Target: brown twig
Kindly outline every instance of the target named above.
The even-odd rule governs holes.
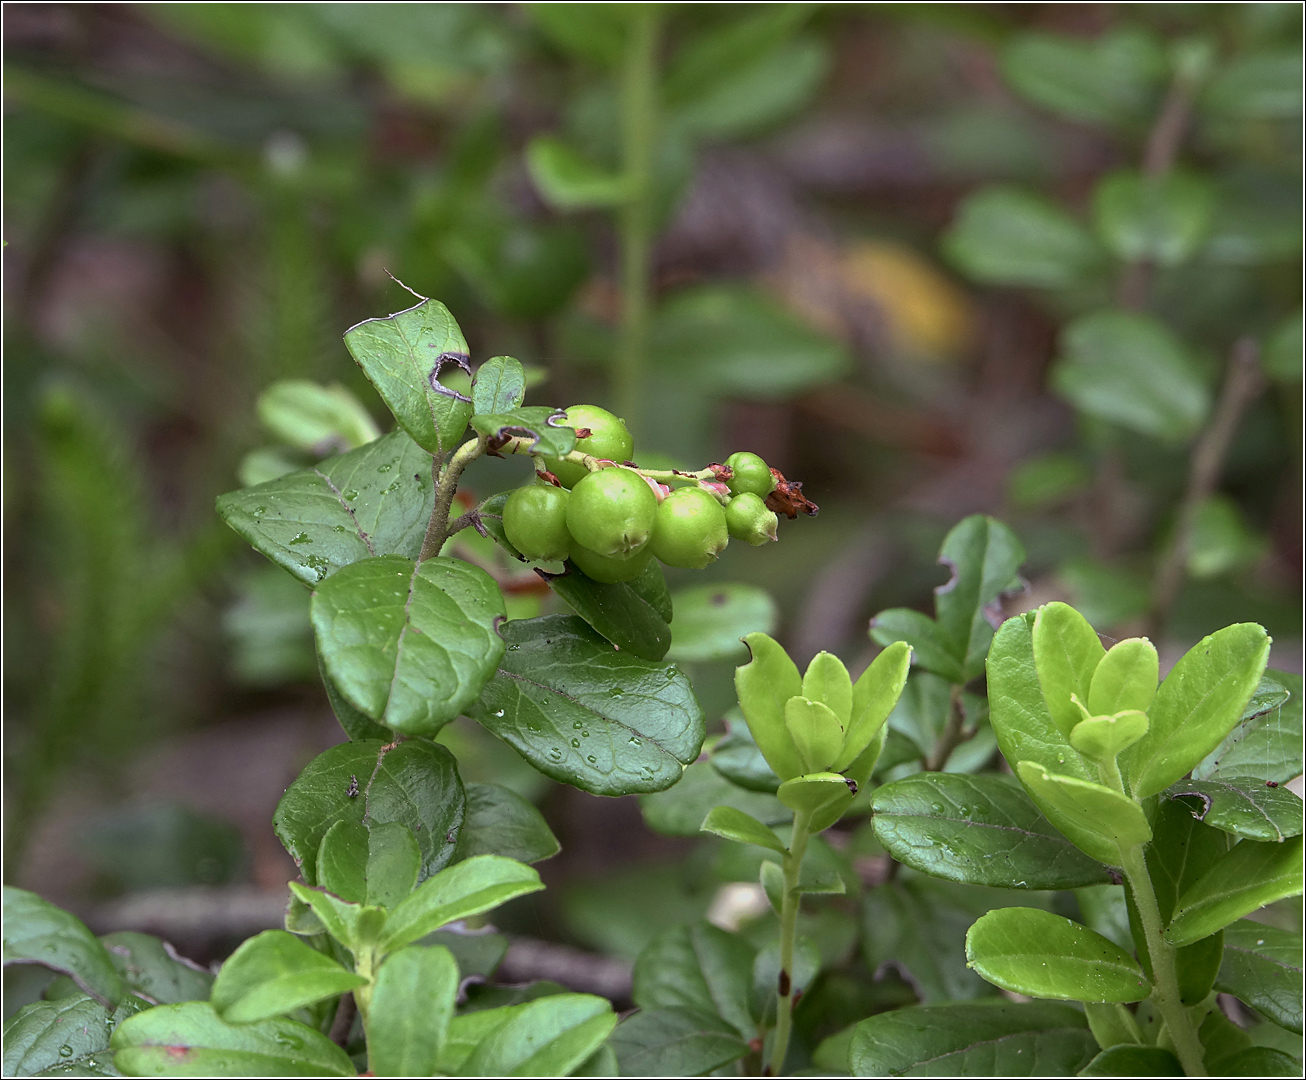
[[[1201,505],[1215,490],[1222,466],[1244,410],[1263,389],[1264,381],[1258,363],[1258,345],[1252,338],[1241,338],[1234,344],[1221,391],[1211,420],[1198,438],[1190,456],[1188,483],[1179,511],[1171,543],[1163,556],[1155,576],[1146,632],[1155,638],[1163,630],[1183,582],[1193,531]]]
[[[329,1035],[331,1041],[342,1048],[346,1048],[357,1012],[357,1006],[352,992],[346,992],[341,996]]]

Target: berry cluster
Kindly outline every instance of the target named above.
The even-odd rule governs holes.
[[[765,500],[777,486],[777,478],[760,456],[742,451],[698,473],[638,469],[631,460],[633,440],[623,421],[603,408],[579,404],[566,410],[564,423],[577,432],[576,450],[564,458],[540,457],[536,481],[513,492],[503,509],[503,526],[508,539],[527,560],[569,560],[590,578],[603,583],[627,582],[639,576],[653,556],[668,566],[702,569],[718,557],[732,536],[756,546],[775,539],[778,519]]]

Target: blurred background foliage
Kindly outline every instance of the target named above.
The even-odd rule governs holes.
[[[627,415],[642,462],[657,456],[696,466],[746,448],[802,482],[823,511],[762,550],[735,544],[706,574],[673,578],[672,588],[750,584],[770,593],[722,593],[747,629],[772,622],[799,664],[824,647],[860,669],[873,656],[866,620],[892,605],[931,610],[939,539],[961,516],[982,510],[1008,521],[1028,548],[1028,589],[1011,610],[1066,598],[1114,638],[1149,629],[1168,658],[1225,623],[1256,619],[1276,638],[1271,667],[1301,671],[1301,6],[1293,4],[667,5],[640,15],[606,4],[15,4],[5,5],[5,588],[6,877],[80,911],[135,890],[242,883],[275,891],[293,872],[267,828],[279,792],[316,750],[340,739],[317,679],[304,590],[240,545],[214,518],[215,495],[333,451],[282,425],[264,390],[281,379],[342,386],[358,439],[385,413],[339,339],[348,325],[411,302],[394,278],[453,310],[478,360],[508,352],[541,372],[531,403],[598,402]],[[647,831],[633,799],[610,805],[548,783],[476,727],[447,729],[468,780],[492,778],[542,802],[565,853],[544,871],[554,889],[521,909],[519,929],[631,958],[660,926],[731,902],[728,884],[757,878],[714,841],[671,841]],[[857,1016],[913,997],[903,981],[839,988],[833,975],[825,1005]],[[688,668],[714,720],[733,705],[729,646]],[[920,880],[908,904],[965,925],[976,901]],[[702,591],[677,606],[680,634],[735,636]],[[513,464],[484,460],[466,478],[480,497],[520,482]],[[971,978],[956,955],[923,993],[962,997]],[[845,919],[810,933],[835,960],[855,949]],[[852,879],[861,839],[823,855]],[[524,586],[517,615],[539,610],[540,596]]]

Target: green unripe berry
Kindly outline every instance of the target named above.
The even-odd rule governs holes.
[[[672,492],[658,505],[653,533],[648,547],[652,554],[666,565],[687,568],[702,569],[715,560],[729,542],[725,511],[720,502],[709,493],[698,487],[685,487]]]
[[[754,547],[777,539],[778,516],[768,509],[762,499],[754,492],[746,492],[734,497],[725,509],[726,522],[730,536],[743,540]]]
[[[752,493],[764,499],[775,487],[775,481],[766,462],[756,454],[740,451],[729,456],[725,463],[733,472],[733,476],[726,482],[732,494]]]
[[[611,467],[587,474],[574,486],[567,504],[566,521],[571,535],[578,544],[600,555],[618,558],[626,557],[645,546],[651,535],[658,506],[657,499],[649,485],[638,473],[622,467]]]
[[[571,562],[592,580],[607,584],[614,584],[633,580],[641,574],[647,566],[651,558],[649,548],[645,546],[626,558],[613,558],[601,555],[578,544],[573,540],[569,551]]]
[[[604,409],[591,405],[575,405],[565,411],[566,418],[561,424],[577,429],[589,429],[591,435],[577,440],[576,450],[594,457],[619,462],[630,460],[633,452],[633,440],[623,420]],[[566,487],[571,488],[587,474],[586,468],[580,464],[546,456],[544,460],[546,466]]]
[[[509,541],[526,559],[560,561],[567,558],[571,539],[566,522],[566,510],[569,499],[569,491],[547,484],[533,484],[516,489],[509,497],[503,509],[503,525]]]

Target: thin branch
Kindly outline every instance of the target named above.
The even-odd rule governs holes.
[[[954,683],[951,688],[948,718],[943,732],[936,743],[933,752],[925,759],[924,766],[926,771],[941,771],[954,751],[958,746],[974,737],[977,729],[966,727],[963,707],[961,702],[962,686]]]
[[[1220,395],[1210,422],[1195,444],[1190,458],[1187,488],[1179,510],[1172,540],[1161,561],[1155,577],[1147,627],[1148,635],[1158,636],[1164,628],[1183,582],[1193,532],[1201,505],[1215,490],[1224,461],[1245,409],[1263,389],[1264,381],[1258,363],[1258,345],[1253,339],[1243,338],[1234,343]]]
[[[419,563],[437,555],[450,534],[447,526],[449,514],[462,472],[470,462],[484,454],[489,441],[487,436],[478,436],[459,447],[443,468],[439,467],[438,460],[433,459],[432,472],[435,489],[435,501],[419,557]]]

